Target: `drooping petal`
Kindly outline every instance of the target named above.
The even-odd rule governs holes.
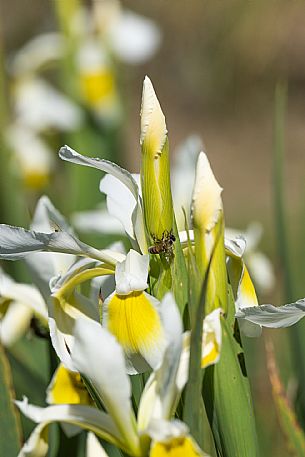
[[[43,427],[53,422],[63,422],[75,425],[93,432],[102,438],[114,444],[124,448],[124,444],[122,443],[120,434],[115,424],[110,416],[104,413],[97,408],[83,405],[56,405],[43,408],[28,404],[26,397],[21,401],[16,401],[16,404],[23,414],[35,422],[41,424],[41,428],[37,430],[36,435],[37,442],[39,437],[37,435],[43,431]]]
[[[108,455],[103,448],[99,441],[96,437],[92,432],[87,433],[86,450],[86,457],[108,457]]]
[[[82,256],[89,257],[115,265],[116,259],[112,257],[110,252],[106,250],[98,250],[89,246],[66,232],[61,232],[45,233],[26,230],[19,227],[15,227],[3,224],[0,224],[0,259],[13,260],[17,260],[35,252],[45,251],[48,252],[57,252]]]
[[[125,441],[137,456],[139,452],[139,441],[135,427],[135,420],[132,409],[130,400],[131,394],[131,388],[130,383],[125,371],[125,362],[123,352],[120,346],[112,335],[104,329],[96,322],[81,319],[77,321],[75,329],[75,344],[72,350],[72,359],[75,366],[90,382],[100,397],[106,409],[111,416]]]
[[[305,298],[293,303],[277,307],[270,305],[271,304],[242,308],[237,311],[236,316],[242,321],[248,321],[257,325],[270,328],[278,328],[291,326],[296,323],[305,316]]]
[[[34,314],[39,317],[46,322],[48,316],[46,304],[37,288],[35,286],[28,284],[18,283],[14,281],[0,269],[0,297],[10,300],[22,303],[30,309],[32,314]]]
[[[106,275],[113,274],[113,270],[106,267],[102,264],[100,266],[89,268],[91,262],[86,259],[82,259],[74,264],[64,277],[64,281],[60,277],[51,285],[52,295],[52,300],[49,301],[49,324],[51,340],[54,348],[58,356],[62,362],[70,371],[76,371],[71,361],[70,354],[74,339],[73,335],[76,319],[81,318],[99,321],[99,315],[98,302],[95,303],[75,290],[76,287],[86,281]]]
[[[33,316],[33,312],[31,308],[21,302],[15,301],[10,303],[8,308],[4,316],[0,320],[0,342],[6,347],[10,347],[22,337],[29,328],[31,320]]]
[[[49,447],[48,434],[48,424],[43,422],[35,427],[28,439],[23,446],[19,453],[17,457],[46,457]]]
[[[106,194],[107,198],[107,206],[109,213],[119,221],[120,221],[133,246],[136,250],[139,246],[142,253],[147,253],[147,246],[142,208],[140,194],[136,200],[134,195],[125,184],[113,175],[108,174],[100,181],[100,191]],[[139,175],[132,174],[132,176],[138,186],[139,194],[140,191]]]
[[[138,426],[139,430],[145,430],[152,418],[157,419],[169,419],[174,411],[181,392],[178,387],[176,381],[177,374],[182,347],[182,323],[178,308],[171,293],[167,293],[161,303],[159,312],[163,323],[163,327],[165,332],[167,345],[162,360],[160,367],[152,374],[146,384],[142,394],[138,412]]]
[[[60,149],[59,154],[60,158],[67,161],[78,164],[98,169],[114,176],[122,182],[131,192],[137,200],[138,196],[138,188],[137,184],[131,174],[127,171],[116,164],[104,159],[87,157],[80,154],[75,151],[68,146],[65,146]]]
[[[115,293],[108,297],[103,304],[103,326],[116,336],[131,364],[128,368],[128,373],[133,374],[139,372],[146,371],[149,367],[156,368],[160,363],[166,343],[163,326],[158,311],[159,302],[152,296],[146,293],[147,292],[132,292],[127,295],[119,295]],[[146,363],[143,363],[143,358]]]
[[[124,183],[120,180],[112,175],[108,174],[101,180],[100,185],[100,191],[107,195],[107,207],[110,215],[114,217],[121,222],[122,225],[127,234],[130,238],[135,239],[134,229],[132,222],[132,215],[137,203],[134,194],[128,189]]]

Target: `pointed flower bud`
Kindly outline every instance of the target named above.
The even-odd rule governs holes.
[[[207,313],[219,307],[226,310],[226,301],[227,277],[225,261],[224,234],[224,230],[223,209],[221,195],[222,189],[219,185],[212,171],[207,157],[205,153],[201,152],[197,161],[195,182],[192,200],[192,219],[194,228],[195,246],[195,255],[199,271],[204,277],[211,261],[209,276],[207,284]]]
[[[169,153],[166,123],[165,118],[156,95],[152,84],[149,78],[145,77],[143,88],[141,115],[141,136],[140,140],[142,151],[142,157],[141,180],[143,196],[144,212],[147,231],[151,242],[155,242],[166,238],[172,233],[173,225],[173,213],[172,198],[170,184],[170,176]]]

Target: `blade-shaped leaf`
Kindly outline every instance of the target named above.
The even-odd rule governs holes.
[[[289,454],[301,457],[305,457],[305,435],[298,422],[295,412],[292,407],[287,396],[280,378],[277,367],[272,342],[271,340],[266,340],[267,364],[270,380],[272,388],[272,392],[281,428],[286,438],[289,451]]]
[[[0,448],[0,455],[1,457],[17,455],[20,445],[21,438],[20,435],[20,431],[19,418],[15,410],[13,402],[12,385],[10,368],[2,346],[0,344],[0,427],[1,431]]]

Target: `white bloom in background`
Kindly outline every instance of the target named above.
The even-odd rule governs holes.
[[[140,64],[151,58],[155,53],[159,47],[161,42],[161,34],[157,24],[151,20],[129,10],[123,9],[118,1],[112,0],[94,2],[93,16],[93,20],[100,33],[101,38],[105,40],[106,43],[119,60],[125,63],[132,64]]]
[[[109,54],[102,43],[95,38],[84,38],[78,49],[76,61],[79,77],[79,87],[82,100],[105,122],[111,124],[119,121],[121,117],[121,105],[117,89],[113,67]]]
[[[46,304],[37,288],[29,284],[17,283],[0,268],[0,340],[3,345],[8,347],[13,345],[29,329],[32,318],[37,317],[46,327],[48,317]]]
[[[14,56],[10,63],[9,68],[14,77],[22,79],[25,74],[32,75],[36,74],[40,70],[62,58],[64,54],[64,39],[58,32],[51,32],[36,36],[19,49],[14,55]]]
[[[6,138],[9,148],[13,152],[15,159],[17,172],[23,180],[27,187],[36,189],[43,187],[47,184],[54,169],[55,161],[55,157],[53,152],[45,142],[32,130],[21,124],[16,123],[7,128],[6,134]]]
[[[79,127],[82,121],[82,115],[80,110],[75,103],[58,91],[43,79],[36,76],[34,77],[25,77],[17,81],[15,88],[14,99],[14,109],[17,123],[21,124],[35,132],[39,132],[51,129],[55,129],[61,131],[68,131],[73,130]]]

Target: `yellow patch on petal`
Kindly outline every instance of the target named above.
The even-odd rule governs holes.
[[[1,299],[0,297],[0,318],[3,317],[6,313],[8,309],[11,302],[11,300],[7,299]]]
[[[154,307],[145,293],[141,292],[133,292],[127,295],[119,295],[115,294],[110,301],[108,305],[108,329],[117,339],[127,353],[140,353],[144,350],[148,351],[156,344],[154,343],[163,337],[163,331],[159,315]]]
[[[170,441],[164,443],[160,442],[153,443],[150,453],[150,457],[190,457],[203,456],[200,450],[194,442],[190,437],[180,437],[178,438],[174,438]]]
[[[48,394],[48,402],[52,404],[91,404],[91,399],[82,381],[79,373],[72,372],[68,370],[62,365],[60,365],[55,374],[52,381]]]
[[[39,189],[43,188],[47,186],[49,182],[49,174],[47,173],[31,170],[33,171],[27,171],[25,172],[23,177],[24,185],[29,188],[32,189]]]
[[[205,350],[201,362],[201,367],[204,368],[212,364],[214,364],[218,361],[220,354],[219,348],[217,342],[216,344],[216,340],[211,347],[210,351],[208,351],[205,355]]]
[[[206,316],[203,322],[202,349],[202,354],[201,365],[203,369],[210,365],[217,363],[220,357],[222,336],[222,332],[221,328],[220,319],[221,309],[219,308]]]
[[[80,83],[82,92],[85,99],[89,105],[94,106],[98,106],[104,103],[103,102],[107,103],[115,97],[115,83],[114,79],[113,74],[109,69],[103,69],[99,71],[84,73],[81,77]]]
[[[248,271],[245,265],[244,266],[242,276],[239,287],[238,294],[239,307],[244,307],[257,306],[258,302],[254,286]]]

